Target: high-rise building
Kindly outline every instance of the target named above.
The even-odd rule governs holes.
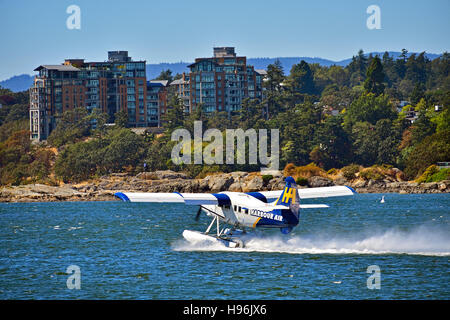
[[[234,47],[215,47],[213,50],[214,56],[209,58],[197,58],[193,64],[189,65],[190,71],[189,77],[190,83],[190,112],[202,104],[204,112],[225,111],[229,113],[239,110],[245,98],[262,99],[263,90],[262,85],[263,74],[255,70],[253,66],[247,65],[247,61],[245,56],[240,57],[236,55]]]
[[[147,123],[149,127],[160,127],[163,115],[167,112],[167,91],[169,80],[152,80],[147,82]]]
[[[30,90],[30,122],[31,138],[37,140],[45,140],[57,124],[57,117],[65,111],[78,107],[84,107],[90,111],[96,108],[108,114],[109,122],[113,122],[118,111],[123,110],[127,112],[129,125],[135,127],[144,127],[148,126],[146,98],[147,94],[146,67],[146,61],[133,61],[126,51],[108,51],[108,61],[100,62],[86,62],[82,59],[66,59],[62,65],[41,65],[35,69],[38,73]]]
[[[197,58],[193,64],[189,65],[190,74],[182,73],[181,78],[171,82],[158,80],[146,81],[146,61],[133,61],[126,51],[108,51],[108,61],[100,62],[86,62],[82,59],[66,59],[64,63],[59,65],[41,65],[35,69],[38,73],[30,90],[30,122],[31,138],[37,140],[45,140],[56,126],[59,114],[77,107],[83,107],[90,111],[97,109],[108,114],[108,122],[114,122],[116,112],[127,111],[129,127],[159,127],[163,122],[164,114],[167,113],[169,88],[181,98],[186,113],[192,112],[202,104],[204,112],[224,111],[230,113],[240,110],[244,98],[263,99],[263,80],[267,73],[263,70],[255,70],[253,66],[247,65],[246,57],[237,57],[234,47],[214,47],[214,56],[209,58]]]

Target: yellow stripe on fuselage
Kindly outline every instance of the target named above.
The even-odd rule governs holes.
[[[254,223],[252,227],[255,228],[256,228],[257,223],[258,223],[261,218],[260,216],[258,219],[257,217],[257,219]]]

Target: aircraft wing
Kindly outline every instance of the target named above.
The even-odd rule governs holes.
[[[352,195],[356,193],[352,188],[345,186],[334,186],[330,187],[324,187],[301,189],[297,189],[300,197],[300,199],[318,198],[322,198],[342,196],[348,196]],[[283,190],[279,190],[275,191],[264,191],[258,192],[265,196],[269,200],[274,200],[278,198],[282,194]]]
[[[149,202],[172,203],[183,203],[189,205],[231,205],[231,200],[226,194],[218,193],[180,193],[176,192],[170,193],[157,193],[129,192],[119,192],[114,195],[123,201],[136,202]],[[354,190],[345,186],[335,186],[333,187],[327,187],[304,189],[298,189],[299,195],[301,199],[330,197],[354,195]],[[281,195],[282,191],[268,191],[256,192],[257,194],[261,194],[268,200],[275,200]],[[324,205],[312,205],[302,204],[300,208],[322,208],[327,207]]]
[[[230,205],[231,203],[229,197],[224,194],[194,193],[180,193],[176,192],[172,193],[136,193],[132,192],[130,193],[126,193],[119,192],[114,194],[116,197],[124,201],[135,202],[149,202],[172,203],[183,203],[189,205]]]

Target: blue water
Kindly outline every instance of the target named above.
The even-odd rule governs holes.
[[[181,235],[184,229],[205,230],[211,218],[202,216],[199,222],[193,221],[197,208],[178,204],[148,204],[113,202],[15,203],[0,203],[0,299],[449,299],[450,219],[450,194],[408,195],[385,194],[386,203],[380,205],[381,194],[358,194],[353,197],[321,199],[307,203],[327,203],[331,208],[302,210],[301,223],[289,236],[274,230],[254,233],[248,236],[246,249],[228,249],[218,245],[208,244],[193,245],[186,242]],[[68,289],[66,269],[70,264],[80,267],[80,289]],[[380,269],[380,289],[367,289],[367,267],[377,265]]]

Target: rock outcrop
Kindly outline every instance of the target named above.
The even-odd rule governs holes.
[[[333,186],[335,185],[333,181],[330,179],[320,176],[313,176],[309,178],[308,179],[308,186],[313,188],[316,187],[324,187]]]
[[[89,181],[78,184],[68,184],[56,187],[39,184],[33,184],[0,188],[0,202],[34,202],[57,201],[106,201],[115,200],[114,193],[121,192],[211,192],[232,191],[247,192],[267,190],[282,190],[285,184],[282,175],[264,176],[259,173],[236,172],[230,173],[219,173],[207,176],[202,179],[190,179],[184,174],[171,171],[157,171],[155,172],[146,172],[133,176],[120,173],[102,177],[97,180]],[[337,185],[348,185],[360,193],[450,193],[450,179],[439,182],[421,183],[402,181],[401,173],[393,171],[393,175],[382,180],[366,180],[359,178],[353,181],[348,181],[343,177],[337,177],[333,180],[318,176],[313,176],[308,179],[308,187],[323,187]]]

